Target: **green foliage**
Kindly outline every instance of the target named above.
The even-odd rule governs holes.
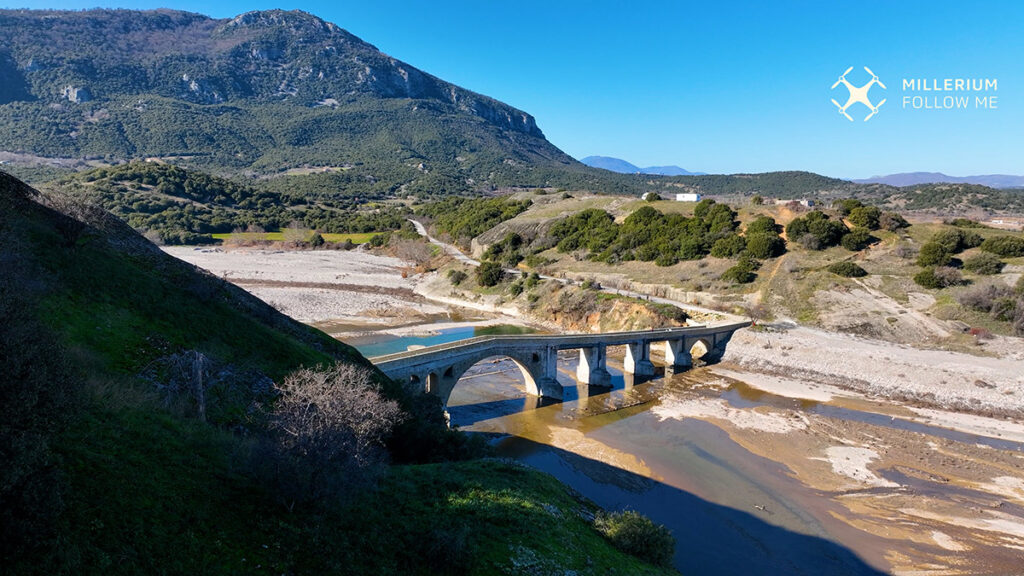
[[[985,240],[981,245],[981,249],[994,254],[1004,257],[1019,257],[1024,256],[1024,237],[1020,236],[997,236]]]
[[[523,293],[524,289],[524,285],[522,281],[518,281],[510,284],[508,288],[508,292],[513,298],[517,297]]]
[[[727,205],[705,200],[696,205],[693,219],[679,214],[664,214],[651,206],[644,206],[631,213],[620,225],[616,225],[612,216],[603,210],[588,209],[559,221],[549,230],[561,253],[582,249],[588,250],[590,259],[611,263],[629,260],[653,261],[660,266],[672,266],[680,260],[700,259],[709,254],[713,245],[719,240],[735,235],[737,229],[736,212]]]
[[[951,262],[952,256],[950,252],[943,244],[933,241],[929,241],[922,246],[916,262],[918,266],[926,267],[945,266]]]
[[[952,268],[939,266],[934,268],[926,268],[914,276],[914,282],[923,287],[933,289],[939,289],[960,284],[963,282],[958,270]]]
[[[736,264],[728,269],[722,274],[721,279],[734,284],[746,284],[752,282],[756,279],[756,271],[759,267],[758,261],[745,257],[739,260]]]
[[[966,218],[956,218],[945,222],[947,224],[961,228],[980,228],[985,229],[990,228],[983,224],[973,220]]]
[[[776,257],[782,255],[786,251],[785,243],[781,237],[774,233],[756,233],[747,235],[746,242],[746,251],[752,258],[761,259],[766,259]]]
[[[432,218],[434,227],[440,232],[445,233],[453,239],[466,244],[473,238],[501,223],[516,216],[529,208],[532,202],[527,199],[521,201],[505,197],[472,199],[468,198],[454,197],[422,205],[416,209],[417,213]]]
[[[514,268],[524,259],[521,250],[524,246],[522,237],[518,233],[508,232],[502,240],[490,246],[483,254],[482,259],[498,262],[507,268]]]
[[[1015,285],[1014,290],[1019,295],[1024,295],[1024,274],[1018,280]]]
[[[760,195],[754,195],[751,199],[751,204],[757,206],[763,205],[764,201],[764,198]]]
[[[505,274],[503,266],[497,262],[490,261],[486,262],[482,262],[475,272],[478,285],[482,287],[491,287],[500,283]]]
[[[847,218],[854,226],[864,228],[868,230],[877,230],[880,226],[881,210],[872,206],[859,206],[850,211]]]
[[[675,539],[666,527],[656,524],[646,517],[634,511],[623,511],[625,512],[601,513],[594,520],[595,527],[617,548],[654,565],[668,567],[672,565],[675,549]]]
[[[935,233],[929,241],[943,246],[945,250],[951,254],[957,254],[966,249],[976,247],[982,244],[983,239],[980,235],[973,231],[958,229],[947,229]]]
[[[852,230],[842,237],[841,243],[843,247],[850,251],[860,251],[866,248],[871,244],[877,241],[877,238],[873,237],[868,229],[859,227]]]
[[[838,210],[839,214],[843,217],[848,217],[854,210],[865,207],[864,205],[860,200],[847,198],[845,199],[839,199],[833,202],[833,206]]]
[[[993,212],[1004,212],[1019,213],[1024,210],[1024,194],[1011,190],[999,190],[980,185],[951,183],[941,183],[937,184],[924,184],[888,191],[887,199],[891,204],[898,205],[904,210],[939,210],[944,212],[968,210],[981,208]]]
[[[999,258],[989,253],[984,252],[965,258],[963,266],[965,270],[981,275],[990,275],[999,274],[1005,265]]]
[[[457,286],[461,284],[468,276],[463,270],[459,269],[452,269],[448,271],[447,276],[452,285]]]
[[[747,235],[758,234],[760,233],[777,235],[782,229],[772,217],[761,215],[748,224],[745,231]]]
[[[843,236],[847,234],[848,230],[842,222],[830,219],[827,215],[820,211],[812,211],[803,217],[795,219],[788,224],[786,228],[787,235],[789,239],[803,242],[803,237],[810,235],[817,241],[812,245],[817,247],[813,249],[823,249],[839,244]]]
[[[711,255],[718,258],[730,258],[738,256],[747,248],[747,240],[743,237],[737,234],[731,234],[717,240],[713,245],[710,252]]]
[[[860,277],[865,277],[868,273],[863,268],[853,262],[845,261],[839,261],[828,266],[827,270],[832,273],[840,276],[849,278]]]

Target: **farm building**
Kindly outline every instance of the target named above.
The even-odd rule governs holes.
[[[676,201],[681,202],[697,202],[701,201],[702,195],[698,193],[676,193]]]

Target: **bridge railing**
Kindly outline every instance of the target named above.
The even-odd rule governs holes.
[[[614,346],[637,340],[654,341],[675,339],[685,337],[698,337],[733,331],[749,326],[752,322],[745,321],[719,325],[669,328],[636,331],[590,334],[522,335],[496,335],[475,337],[419,349],[368,358],[377,365],[406,359],[432,355],[445,351],[467,351],[487,345],[528,343],[536,345],[543,345],[547,342],[559,349],[573,349],[603,344]]]

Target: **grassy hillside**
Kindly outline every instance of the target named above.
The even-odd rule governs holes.
[[[510,573],[525,554],[543,557],[543,567],[576,568],[582,573],[662,573],[608,546],[586,519],[592,510],[549,477],[511,465],[475,460],[452,462],[472,454],[463,435],[446,430],[436,400],[411,394],[378,374],[355,350],[280,314],[243,291],[168,256],[106,212],[56,196],[44,197],[0,172],[0,346],[0,558],[6,574],[255,574],[259,573],[422,574]],[[369,369],[369,382],[399,406],[404,418],[386,443],[395,466],[384,470],[380,486],[343,501],[282,501],[281,459],[265,451],[272,438],[264,422],[274,414],[275,383],[299,367],[331,362]],[[203,395],[176,383],[176,358],[204,357]]]

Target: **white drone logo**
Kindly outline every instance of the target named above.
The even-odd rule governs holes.
[[[835,89],[841,82],[848,90],[849,96],[845,104],[841,105],[834,99],[830,100],[838,109],[839,113],[852,122],[853,118],[847,113],[847,109],[852,105],[859,102],[868,107],[872,111],[863,119],[866,121],[876,114],[881,106],[886,102],[886,99],[882,99],[877,106],[872,104],[868,95],[869,90],[873,85],[878,84],[883,89],[887,88],[879,79],[866,65],[863,69],[872,76],[871,80],[862,86],[857,87],[849,83],[846,79],[846,75],[850,73],[853,69],[851,65],[830,88]]]

